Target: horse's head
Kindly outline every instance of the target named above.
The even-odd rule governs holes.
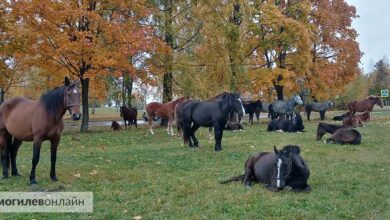
[[[323,122],[319,122],[317,129],[317,134],[316,139],[319,140],[320,140],[327,131],[326,130],[324,127],[325,126],[321,123]]]
[[[81,95],[79,90],[78,87],[80,83],[79,81],[70,82],[70,80],[66,77],[64,82],[65,86],[65,96],[64,101],[67,109],[72,117],[73,120],[79,120],[81,117],[80,109],[80,105],[81,101],[80,96]]]
[[[295,95],[294,98],[294,105],[303,105],[303,102],[300,96],[299,95]]]
[[[376,97],[376,104],[378,104],[382,109],[384,106],[384,104],[382,98],[378,97]]]
[[[274,145],[274,150],[276,158],[274,164],[273,168],[273,172],[271,182],[272,188],[279,190],[283,189],[285,186],[286,180],[290,175],[292,168],[292,152],[289,150],[285,150],[285,149],[278,151],[276,147]]]
[[[238,113],[240,117],[244,115],[245,114],[245,110],[243,106],[242,101],[241,101],[239,93],[231,93],[227,95],[229,97],[230,101],[231,108],[236,112]]]
[[[295,131],[303,131],[304,129],[303,121],[301,116],[299,112],[294,112],[293,119],[293,127]]]
[[[334,103],[331,101],[326,101],[326,105],[327,105],[329,109],[333,107]]]
[[[125,106],[121,106],[120,109],[120,117],[124,117],[123,116],[124,113],[123,113],[126,107]]]

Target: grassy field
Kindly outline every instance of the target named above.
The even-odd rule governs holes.
[[[42,148],[40,161],[37,170],[37,186],[32,187],[28,186],[28,177],[31,166],[32,148],[30,143],[24,143],[18,156],[19,171],[23,176],[0,180],[0,191],[92,191],[94,195],[94,213],[54,214],[0,214],[0,219],[131,219],[135,216],[140,216],[144,219],[260,219],[264,218],[277,219],[390,219],[390,143],[390,111],[373,112],[373,120],[364,127],[359,129],[362,135],[362,144],[358,146],[340,145],[331,145],[315,140],[316,125],[318,124],[318,114],[314,113],[312,122],[304,121],[306,133],[270,133],[265,131],[268,119],[264,119],[252,126],[246,125],[244,131],[224,133],[222,152],[214,152],[214,142],[208,141],[206,129],[200,129],[197,133],[201,146],[198,150],[182,146],[182,141],[176,138],[168,137],[164,128],[157,129],[154,136],[150,135],[145,127],[117,132],[113,132],[105,128],[94,128],[90,133],[81,134],[68,129],[63,136],[59,148],[57,170],[58,182],[52,182],[49,177],[50,162],[49,157],[49,147],[47,142]],[[260,185],[256,185],[248,190],[240,183],[221,185],[217,182],[242,173],[244,164],[249,154],[258,151],[271,151],[273,146],[281,147],[288,144],[301,145],[302,155],[307,162],[311,171],[309,182],[312,188],[311,193],[270,192]],[[335,113],[329,113],[328,119]]]

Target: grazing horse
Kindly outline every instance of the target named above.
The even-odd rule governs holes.
[[[195,135],[196,130],[200,127],[214,127],[215,141],[215,151],[219,151],[222,150],[221,141],[223,134],[223,130],[226,126],[229,116],[230,112],[235,111],[241,116],[245,113],[240,97],[238,93],[226,93],[221,96],[213,101],[192,101],[187,103],[181,108],[179,113],[182,117],[182,125],[184,132],[184,145],[189,144],[190,147],[198,147],[198,141]]]
[[[11,176],[19,176],[16,164],[16,157],[22,141],[33,141],[33,152],[32,167],[30,175],[30,184],[36,184],[35,173],[36,168],[39,161],[41,145],[43,141],[48,140],[51,142],[51,163],[50,176],[53,181],[58,181],[55,169],[57,154],[57,149],[64,126],[63,119],[64,114],[68,111],[71,115],[73,120],[79,120],[81,116],[80,111],[80,93],[77,87],[80,82],[75,82],[71,83],[68,78],[65,78],[65,85],[49,91],[40,97],[40,99],[33,101],[24,97],[17,97],[9,99],[0,106],[0,142],[1,156],[3,168],[3,178],[9,177],[8,170],[11,162]]]
[[[363,100],[357,100],[351,101],[348,105],[349,112],[353,115],[357,112],[372,111],[375,104],[379,105],[382,109],[383,108],[384,104],[382,99],[380,97],[376,96],[369,96],[369,97]]]
[[[306,110],[307,115],[307,119],[310,120],[310,117],[311,111],[319,112],[320,116],[320,120],[324,120],[325,118],[325,112],[333,106],[333,102],[329,101],[324,101],[326,102],[314,102],[306,104],[305,108]]]
[[[112,131],[117,131],[122,129],[120,125],[117,121],[112,121],[111,128],[114,130]]]
[[[125,106],[121,106],[123,107],[120,107],[120,117],[122,117],[124,121],[125,127],[126,130],[127,128],[127,121],[130,128],[133,123],[136,129],[137,127],[137,110],[134,108],[129,108]]]
[[[278,151],[274,146],[274,152],[259,152],[251,155],[245,162],[245,174],[233,177],[225,181],[220,182],[223,184],[234,181],[243,181],[246,187],[250,187],[254,181],[256,182],[265,184],[266,188],[272,191],[276,191],[284,189],[286,187],[291,187],[294,192],[309,192],[312,188],[306,183],[310,175],[310,171],[306,163],[300,155],[300,150],[299,146],[289,145]]]
[[[179,98],[171,102],[163,103],[152,102],[146,105],[146,111],[147,113],[149,130],[151,134],[154,134],[153,129],[152,122],[155,116],[157,116],[161,118],[166,118],[168,119],[168,123],[167,130],[168,135],[174,135],[173,129],[173,125],[174,115],[176,105],[184,101],[185,100],[184,96]]]
[[[292,96],[289,100],[285,101],[278,100],[274,101],[270,104],[269,109],[271,115],[271,119],[274,119],[279,116],[284,115],[288,116],[292,116],[294,112],[294,107],[297,105],[301,105],[303,104],[302,100],[299,95]]]
[[[249,122],[252,126],[253,124],[253,117],[255,113],[257,117],[258,120],[259,118],[259,116],[258,116],[261,110],[262,106],[262,105],[261,101],[258,100],[254,102],[244,103],[243,102],[243,106],[244,108],[246,113],[249,114]]]
[[[361,142],[361,134],[356,130],[346,126],[336,125],[324,123],[319,122],[317,129],[317,140],[320,140],[325,133],[329,133],[333,135],[325,141],[328,143],[349,144],[355,144],[353,145],[360,144]]]
[[[287,132],[302,132],[304,129],[303,121],[299,112],[295,112],[294,116],[293,114],[293,119],[289,119],[279,118],[273,119],[268,125],[267,131],[272,131],[281,130]]]
[[[363,126],[362,122],[358,116],[354,115],[352,115],[345,117],[342,122],[344,126],[356,127],[360,126],[358,127],[363,127]]]

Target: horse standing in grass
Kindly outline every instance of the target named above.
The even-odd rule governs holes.
[[[375,104],[379,105],[382,109],[384,105],[384,104],[382,99],[380,97],[376,96],[369,96],[369,97],[363,100],[357,100],[351,101],[348,105],[349,112],[353,115],[357,112],[363,112],[367,111],[371,112],[372,111]]]
[[[225,181],[220,182],[223,184],[234,181],[243,181],[246,187],[250,187],[253,182],[263,183],[269,191],[277,191],[282,190],[286,187],[291,187],[294,192],[308,192],[312,189],[307,183],[308,179],[310,175],[310,171],[306,163],[300,155],[300,150],[299,146],[289,145],[278,151],[274,146],[274,152],[260,152],[252,155],[245,161],[245,174],[233,177]]]
[[[68,111],[71,115],[73,120],[79,120],[81,116],[80,111],[80,93],[77,86],[80,82],[75,82],[71,83],[68,78],[65,78],[65,85],[61,87],[51,90],[46,93],[38,100],[33,101],[24,97],[17,97],[9,99],[0,106],[0,141],[1,157],[3,168],[3,177],[6,178],[9,176],[8,169],[11,164],[11,176],[19,176],[16,164],[16,157],[22,141],[33,141],[33,152],[32,167],[30,175],[30,184],[36,184],[35,173],[36,168],[39,161],[42,141],[49,140],[51,144],[51,163],[50,176],[53,181],[58,181],[55,170],[57,154],[57,149],[64,126],[63,119],[64,114]]]
[[[307,119],[310,120],[310,115],[312,111],[319,112],[320,116],[320,120],[324,120],[325,119],[325,115],[326,111],[330,109],[333,105],[333,102],[329,101],[324,101],[326,102],[314,102],[306,104],[305,109],[306,109]]]
[[[269,109],[271,115],[271,119],[274,119],[279,116],[286,116],[287,118],[290,116],[292,117],[294,113],[294,107],[298,105],[302,105],[303,104],[302,100],[299,95],[295,95],[288,100],[286,101],[278,100],[274,101],[270,104]]]
[[[179,113],[182,117],[183,121],[182,122],[184,133],[184,144],[187,144],[191,147],[198,147],[198,141],[195,135],[196,130],[200,127],[214,127],[215,141],[215,151],[218,151],[222,150],[221,141],[223,134],[223,130],[226,126],[229,116],[229,114],[233,111],[237,112],[241,117],[245,112],[244,110],[238,93],[226,93],[213,101],[207,101],[203,102],[199,101],[191,101],[186,104],[181,108]]]
[[[120,107],[120,117],[122,117],[124,121],[125,127],[126,130],[127,128],[127,121],[130,128],[132,124],[137,128],[137,110],[134,108],[129,108],[125,106],[121,106],[123,107]]]
[[[246,113],[249,114],[249,122],[252,126],[253,124],[253,117],[255,113],[257,117],[258,120],[259,118],[259,116],[258,116],[261,110],[262,106],[262,105],[261,101],[258,100],[254,102],[244,103],[243,102],[243,106],[244,108]]]
[[[173,123],[176,105],[184,101],[185,100],[184,96],[179,98],[171,102],[164,103],[152,102],[146,105],[146,111],[147,113],[149,130],[151,134],[154,134],[153,129],[152,122],[155,116],[168,119],[168,123],[167,130],[168,135],[174,135],[173,128]]]

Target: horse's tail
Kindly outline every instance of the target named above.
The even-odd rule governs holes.
[[[221,181],[218,183],[223,184],[224,184],[235,181],[243,181],[245,177],[244,173],[243,175],[234,176],[230,178],[227,180]]]

